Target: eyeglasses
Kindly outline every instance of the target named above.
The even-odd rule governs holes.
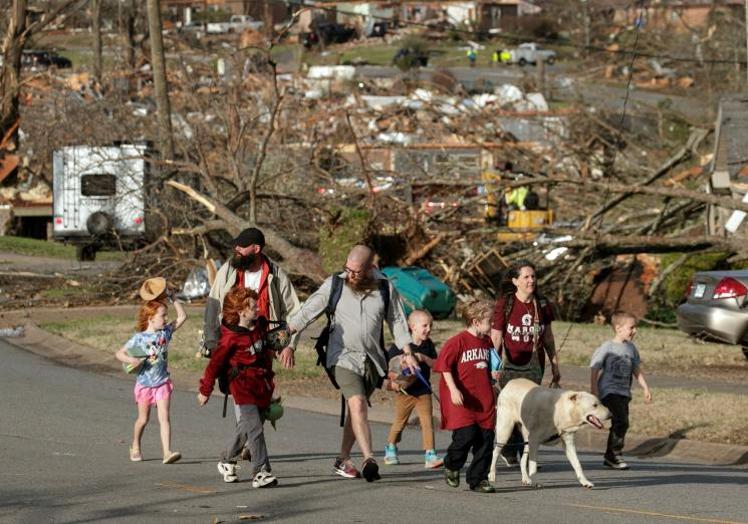
[[[359,276],[364,274],[369,271],[370,268],[368,266],[363,269],[359,270],[353,270],[348,267],[344,265],[344,270],[351,276]]]

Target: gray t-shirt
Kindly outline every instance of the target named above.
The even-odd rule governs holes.
[[[595,350],[591,358],[590,367],[601,371],[598,381],[599,398],[601,399],[610,394],[616,394],[631,398],[631,387],[633,371],[640,366],[640,356],[635,346],[630,342],[621,343],[611,340],[605,342]]]

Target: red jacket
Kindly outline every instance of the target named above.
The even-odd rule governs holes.
[[[264,317],[259,317],[252,330],[238,326],[229,326],[222,324],[220,330],[220,338],[200,381],[199,392],[206,396],[211,396],[216,378],[224,372],[228,372],[230,377],[229,390],[237,405],[252,404],[265,409],[270,403],[274,387],[272,366],[273,352],[263,349],[263,340],[267,330],[267,322]],[[236,376],[231,372],[235,369],[239,372]]]

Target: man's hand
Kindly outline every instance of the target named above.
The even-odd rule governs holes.
[[[294,367],[295,364],[294,351],[290,346],[283,349],[280,353],[278,357],[280,361],[284,368],[289,369]]]
[[[401,367],[409,369],[413,373],[421,369],[420,368],[416,359],[412,353],[411,354],[403,355],[401,359]]]
[[[450,391],[450,395],[452,403],[456,406],[462,406],[463,404],[463,398],[462,394],[459,390],[455,389],[451,390]]]
[[[197,401],[200,406],[204,406],[208,402],[209,398],[201,393],[197,393]]]

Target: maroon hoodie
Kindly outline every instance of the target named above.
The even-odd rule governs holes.
[[[200,381],[199,392],[206,396],[211,396],[216,378],[227,370],[230,377],[229,389],[236,405],[252,404],[265,409],[270,403],[274,387],[272,365],[274,355],[272,351],[263,349],[263,340],[267,330],[267,320],[263,317],[258,317],[253,330],[237,326],[229,326],[222,324],[220,330],[220,338]],[[233,367],[239,371],[235,377],[232,372]]]

